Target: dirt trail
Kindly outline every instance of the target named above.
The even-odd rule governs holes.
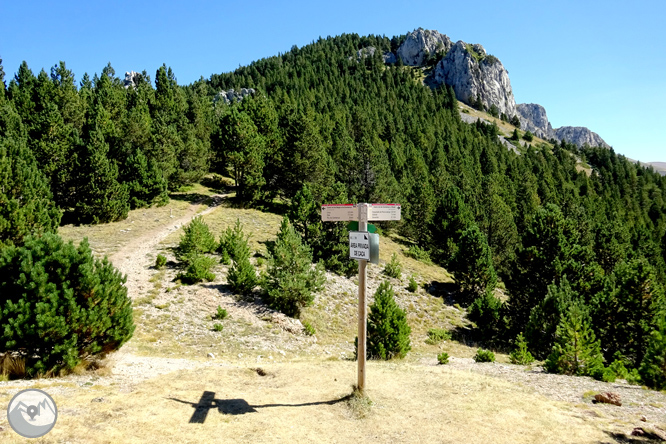
[[[111,256],[110,260],[119,271],[127,276],[126,286],[128,290],[128,296],[132,299],[137,298],[144,289],[148,288],[150,276],[149,267],[155,262],[149,255],[161,241],[197,216],[207,214],[215,210],[227,195],[218,194],[211,196],[213,202],[208,208],[200,212],[192,210],[186,215],[174,219],[168,224],[144,234],[137,238],[132,240],[119,251]]]

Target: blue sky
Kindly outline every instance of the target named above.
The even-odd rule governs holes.
[[[555,2],[478,0],[473,2],[421,1],[355,1],[317,2],[300,0],[287,2],[263,1],[233,2],[222,1],[98,2],[64,1],[3,2],[0,8],[0,53],[8,81],[24,59],[36,74],[42,68],[48,70],[62,59],[80,80],[84,72],[97,73],[110,61],[119,76],[129,70],[154,72],[163,62],[172,67],[181,85],[215,73],[226,72],[261,58],[288,51],[294,45],[303,46],[318,38],[352,32],[360,34],[400,35],[419,27],[438,30],[453,39],[482,44],[490,54],[497,56],[508,70],[517,103],[538,103],[545,107],[553,126],[586,126],[598,133],[619,153],[643,161],[666,161],[666,28],[663,23],[666,12],[666,1],[561,1]]]

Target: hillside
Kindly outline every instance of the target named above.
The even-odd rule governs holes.
[[[196,186],[182,197],[175,195],[167,207],[133,211],[125,221],[98,227],[62,227],[62,235],[68,239],[89,238],[94,252],[108,254],[119,268],[131,264],[133,283],[130,287],[138,329],[133,339],[96,371],[38,383],[53,395],[60,411],[58,426],[43,442],[100,442],[132,436],[144,442],[196,442],[223,434],[227,442],[305,440],[332,442],[354,438],[363,442],[436,441],[442,437],[469,442],[583,442],[622,441],[645,414],[651,424],[666,424],[666,394],[634,389],[625,383],[609,384],[581,378],[545,374],[538,364],[526,367],[508,364],[506,355],[498,352],[498,362],[482,364],[472,361],[477,345],[462,338],[437,344],[426,344],[428,328],[454,329],[469,324],[451,299],[419,289],[414,295],[404,290],[407,275],[414,273],[420,282],[450,282],[449,274],[439,267],[420,263],[404,255],[404,246],[387,236],[381,239],[382,263],[396,250],[405,268],[401,282],[392,278],[400,306],[407,310],[413,349],[404,362],[369,362],[368,391],[372,405],[348,398],[356,372],[356,363],[351,359],[356,325],[356,283],[328,273],[326,289],[317,295],[314,305],[306,310],[302,319],[315,325],[315,336],[307,336],[300,325],[264,306],[260,298],[240,299],[226,290],[224,265],[215,268],[218,277],[214,282],[184,287],[172,280],[177,270],[172,265],[161,271],[151,267],[158,252],[170,257],[183,230],[173,228],[189,221],[195,213],[202,213],[215,232],[220,232],[239,216],[252,231],[252,249],[265,253],[264,241],[273,237],[278,227],[279,215],[232,208],[227,192],[218,200],[218,191]],[[591,393],[610,390],[621,393],[625,406],[620,407],[591,403]],[[210,316],[219,304],[230,312],[221,332],[213,331]],[[0,382],[3,401],[25,386],[28,381]],[[383,266],[369,266],[370,288],[377,287]],[[450,365],[436,366],[435,355],[443,350],[451,355]],[[208,398],[209,408],[192,409]],[[6,428],[0,441],[11,439]],[[158,239],[147,246],[146,239]]]
[[[62,427],[46,438],[56,441],[114,442],[133,432],[139,441],[192,442],[229,435],[235,441],[346,441],[359,434],[367,442],[459,440],[489,442],[624,442],[644,414],[648,427],[664,427],[666,304],[666,177],[601,146],[585,146],[528,135],[512,108],[501,62],[482,48],[423,31],[392,38],[351,34],[326,38],[183,87],[166,64],[158,69],[153,83],[148,73],[132,74],[126,85],[108,64],[100,75],[84,76],[78,86],[64,62],[35,76],[25,62],[0,95],[0,318],[0,370],[3,401],[25,386],[51,387],[62,410]],[[350,396],[355,379],[356,263],[349,258],[347,225],[321,222],[321,204],[393,201],[402,205],[402,220],[376,223],[381,239],[381,266],[369,266],[369,300],[384,279],[393,285],[397,305],[406,312],[412,348],[403,360],[370,362],[368,398]],[[291,249],[312,276],[322,267],[327,281],[311,303],[289,312],[276,299],[303,295],[293,272],[274,271],[288,290],[262,293],[258,286],[233,291],[233,283],[268,270],[268,253],[279,231],[292,240]],[[122,306],[129,334],[87,353],[85,335],[112,333],[114,326],[67,311],[80,302],[100,311],[100,318]],[[184,228],[198,214],[215,235],[199,250],[175,250]],[[462,84],[478,70],[501,87],[489,87],[475,77],[463,101],[454,85],[436,82],[445,78]],[[219,239],[238,219],[250,235],[248,259],[239,237],[222,244]],[[112,261],[93,267],[88,251],[57,246],[60,239],[89,240],[93,255]],[[623,407],[592,404],[592,395],[605,390],[621,394]],[[525,367],[508,363],[519,342],[538,360]],[[381,271],[394,252],[404,266],[401,278],[387,278]],[[32,371],[34,375],[75,373],[55,380],[5,381]],[[68,336],[43,327],[54,318],[64,330],[74,318],[82,327]],[[39,339],[47,337],[52,367],[30,367],[45,352]],[[478,347],[495,351],[497,363],[475,363]],[[32,258],[51,253],[42,243],[58,250],[28,271]],[[437,354],[448,352],[451,363],[437,366]],[[412,274],[419,286],[414,293],[406,289]],[[97,362],[98,352],[110,352],[107,361]],[[164,255],[165,268],[157,268],[158,254]],[[0,441],[14,439],[0,428]],[[236,275],[225,264],[233,256]],[[97,300],[110,295],[114,306]],[[137,327],[131,336],[130,312]]]

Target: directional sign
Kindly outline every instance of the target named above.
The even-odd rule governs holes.
[[[369,204],[368,207],[368,220],[379,221],[396,221],[401,219],[401,204]]]
[[[347,221],[358,220],[358,211],[356,205],[352,204],[327,204],[321,206],[321,213],[322,221]]]
[[[349,232],[350,258],[355,259],[370,260],[370,246],[369,233],[363,232]]]

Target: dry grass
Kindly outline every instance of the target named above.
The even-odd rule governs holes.
[[[442,366],[429,367],[371,361],[368,365],[367,398],[350,395],[350,387],[355,380],[356,366],[354,362],[306,362],[264,366],[263,377],[255,368],[225,365],[202,369],[181,371],[128,387],[100,385],[96,382],[81,386],[48,386],[59,408],[58,424],[40,443],[61,443],[157,442],[164,443],[235,442],[281,443],[286,442],[359,442],[378,443],[411,442],[492,443],[605,442],[604,422],[505,382],[472,373],[458,372]],[[9,431],[0,434],[0,442],[28,442]],[[0,397],[3,403],[9,403],[13,390],[6,386]]]

